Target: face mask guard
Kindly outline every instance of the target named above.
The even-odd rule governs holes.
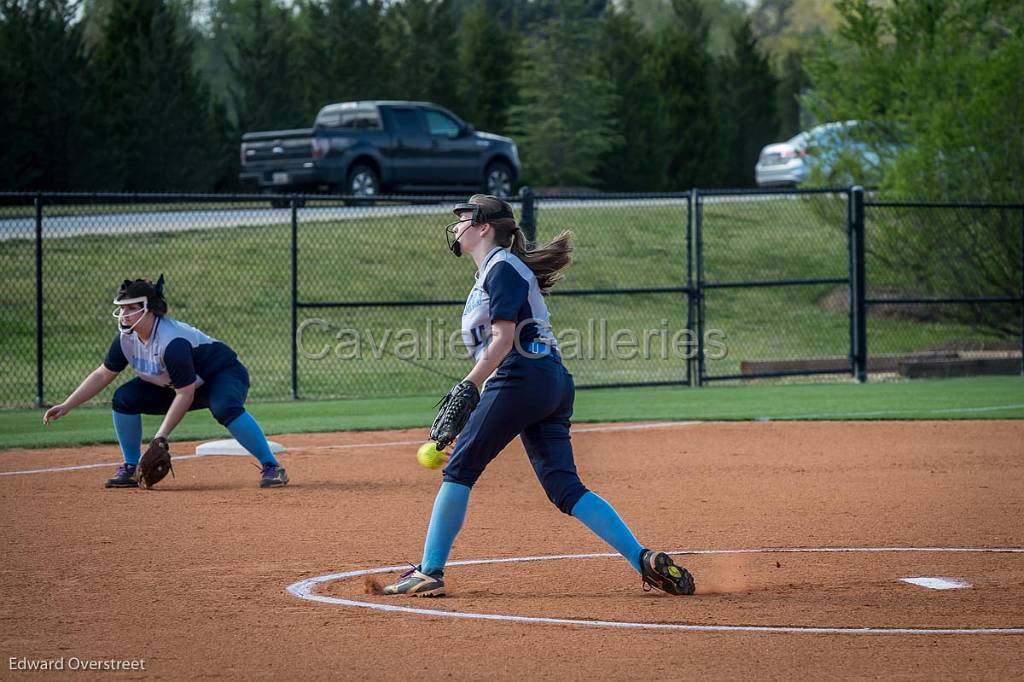
[[[459,219],[445,227],[445,231],[447,244],[449,249],[455,256],[460,257],[462,253],[460,241],[461,235],[455,237],[455,228],[466,219],[461,215],[468,212],[471,213],[470,220],[470,227],[477,225],[480,221],[481,211],[481,206],[477,204],[467,203],[462,203],[453,208],[453,212]]]
[[[462,251],[460,242],[461,235],[455,237],[455,227],[465,220],[462,214],[467,212],[471,213],[470,220],[470,227],[478,226],[494,220],[506,218],[514,218],[512,211],[502,206],[499,210],[492,213],[486,213],[482,205],[475,203],[459,203],[451,210],[460,219],[446,226],[445,231],[448,247],[455,256],[462,256]]]
[[[116,299],[112,302],[117,306],[112,313],[113,317],[117,318],[119,331],[123,334],[129,334],[133,332],[135,327],[143,320],[148,312],[148,297],[143,296],[129,299]],[[124,307],[133,304],[142,304],[142,308],[136,311],[126,312]],[[134,323],[129,326],[125,326],[125,317],[138,314],[138,317]]]

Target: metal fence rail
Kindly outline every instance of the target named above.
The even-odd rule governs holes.
[[[568,228],[575,233],[574,263],[548,300],[566,363],[581,387],[700,385],[708,382],[926,376],[960,372],[1021,370],[1024,338],[1024,205],[950,204],[875,201],[856,188],[818,191],[705,191],[659,194],[535,196],[527,190],[513,201],[525,232],[541,244]],[[231,344],[251,370],[253,399],[364,397],[437,393],[465,375],[470,362],[460,350],[460,316],[474,273],[468,258],[456,259],[447,251],[442,227],[452,220],[450,206],[465,197],[410,196],[374,198],[290,195],[284,208],[271,208],[267,197],[258,195],[0,194],[0,358],[0,406],[41,405],[60,401],[99,363],[117,331],[108,311],[121,279],[166,273],[171,314]]]
[[[911,202],[865,200],[867,292],[863,302],[868,323],[867,345],[875,357],[892,357],[894,347],[914,346],[914,366],[903,371],[908,376],[941,362],[953,373],[959,370],[1007,372],[1024,352],[1024,264],[1024,204]],[[963,329],[958,335],[938,330]]]
[[[855,373],[854,354],[849,352],[855,330],[855,307],[850,307],[845,329],[837,326],[834,316],[820,306],[820,299],[833,291],[851,291],[851,254],[853,232],[849,218],[850,190],[794,190],[773,192],[704,190],[696,193],[695,230],[698,258],[696,292],[699,324],[698,383]],[[724,344],[719,351],[707,347],[716,333]],[[736,311],[746,310],[745,319],[737,319]]]

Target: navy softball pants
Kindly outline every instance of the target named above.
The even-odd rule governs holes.
[[[245,411],[244,406],[250,384],[248,371],[241,363],[237,362],[216,372],[212,377],[204,378],[204,383],[196,390],[194,400],[188,411],[208,408],[218,422],[226,427]],[[175,396],[175,389],[159,386],[136,377],[120,386],[114,393],[112,405],[113,411],[124,414],[140,414],[161,415],[166,414]]]
[[[512,351],[486,384],[481,400],[459,437],[454,450],[444,470],[444,480],[472,487],[488,465],[516,436],[520,436],[531,463],[548,497],[562,512],[569,514],[577,502],[588,490],[581,482],[576,470],[571,443],[570,428],[575,392],[572,377],[554,354],[538,358],[526,358]]]

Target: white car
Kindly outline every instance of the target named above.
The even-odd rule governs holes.
[[[760,187],[783,186],[797,186],[806,182],[814,168],[819,169],[823,178],[831,178],[832,168],[842,155],[852,155],[858,159],[858,167],[877,169],[880,161],[879,156],[851,134],[857,125],[857,121],[826,123],[815,127],[808,131],[802,132],[785,142],[772,144],[763,148],[755,167],[756,184]]]

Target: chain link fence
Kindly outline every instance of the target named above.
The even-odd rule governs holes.
[[[252,389],[253,398],[285,398],[288,394],[290,318],[288,210],[271,210],[266,202],[249,199],[95,196],[42,196],[39,208],[41,238],[37,243],[35,205],[0,205],[0,240],[5,268],[0,294],[4,300],[3,354],[6,370],[0,379],[0,403],[7,405],[56,402],[66,397],[91,370],[99,366],[117,332],[112,302],[122,279],[142,277],[154,279],[165,272],[170,314],[233,346],[255,377]],[[40,297],[41,363],[37,365],[36,295]],[[35,276],[37,247],[41,271]]]
[[[925,369],[924,360],[996,360],[1021,364],[1023,206],[947,206],[866,202],[857,218],[851,191],[700,192],[668,194],[522,196],[513,205],[541,245],[567,228],[575,233],[574,263],[547,301],[565,362],[581,387],[674,384],[812,376],[859,376],[858,366],[879,377],[971,369]],[[465,197],[385,197],[365,199],[291,196],[288,208],[271,208],[265,196],[75,195],[0,195],[0,307],[1,406],[47,404],[62,400],[101,361],[116,332],[111,302],[122,279],[165,275],[170,314],[235,347],[252,374],[253,399],[380,397],[440,393],[466,374],[470,365],[460,339],[461,310],[474,278],[471,258],[455,259],[446,248],[444,226],[454,220],[449,207]],[[858,296],[857,264],[867,273]]]
[[[865,250],[868,371],[877,377],[907,378],[1015,373],[1020,368],[1024,331],[1024,205],[956,204],[869,201],[865,201]]]
[[[698,259],[697,291],[703,350],[700,356],[700,382],[830,374],[851,374],[850,342],[853,322],[851,315],[833,304],[850,297],[849,191],[798,190],[781,192],[702,192],[696,197]]]
[[[413,206],[381,204],[355,211],[326,202],[309,202],[298,211],[297,356],[296,393],[301,397],[363,397],[443,392],[466,375],[471,364],[461,341],[461,312],[475,276],[471,257],[455,259],[447,248],[443,227],[454,220],[450,206],[465,198]],[[564,358],[581,387],[658,383],[688,383],[687,358],[670,351],[671,336],[687,329],[686,246],[689,195],[671,195],[534,198],[531,203],[537,217],[536,241],[542,244],[566,229],[575,234],[574,263],[547,301]]]

